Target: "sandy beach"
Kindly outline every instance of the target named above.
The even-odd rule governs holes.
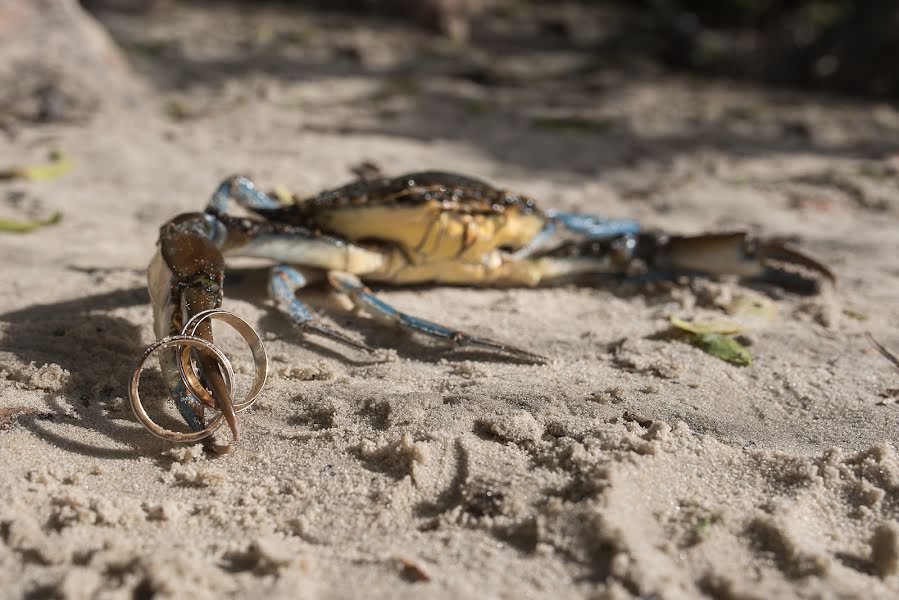
[[[54,148],[73,161],[70,172],[44,181],[0,180],[0,217],[30,220],[61,211],[61,222],[24,234],[0,233],[0,592],[3,598],[688,598],[899,598],[899,373],[864,337],[868,330],[885,346],[899,352],[899,109],[887,103],[766,88],[605,63],[585,51],[544,46],[512,53],[503,43],[532,33],[524,17],[496,30],[496,48],[474,50],[401,23],[280,7],[220,6],[213,22],[201,3],[180,5],[159,16],[100,15],[110,49],[50,43],[49,65],[59,65],[58,115],[37,123],[29,94],[6,106],[0,141],[0,169],[45,162]],[[235,172],[306,195],[352,181],[352,168],[368,160],[392,175],[433,168],[470,174],[539,199],[543,206],[639,220],[646,227],[681,233],[742,228],[760,235],[786,237],[833,268],[838,283],[810,296],[726,278],[645,282],[606,280],[537,289],[376,288],[385,300],[411,313],[549,356],[546,366],[522,363],[396,331],[350,308],[342,296],[319,285],[300,294],[327,322],[372,346],[390,349],[384,362],[292,327],[266,297],[266,263],[238,260],[225,281],[225,306],[260,330],[272,362],[272,373],[257,406],[239,416],[243,436],[227,456],[154,438],[134,420],[126,389],[133,364],[154,337],[145,273],[162,223],[180,213],[201,210],[220,181]],[[736,367],[668,335],[671,317],[719,316],[739,297],[764,298],[777,313],[744,336],[754,363]],[[253,370],[236,336],[222,336],[243,386]],[[149,375],[145,394],[163,411],[162,387]],[[8,0],[0,15],[13,28],[16,4]],[[21,59],[0,44],[7,67]],[[106,40],[100,27],[84,35]]]

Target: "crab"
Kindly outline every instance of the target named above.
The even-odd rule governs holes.
[[[176,341],[159,348],[162,373],[177,408],[192,431],[191,435],[165,436],[178,441],[203,439],[225,420],[235,441],[239,435],[229,373],[223,373],[215,351],[210,323],[203,317],[222,305],[226,256],[261,257],[273,261],[269,281],[269,296],[288,319],[305,332],[322,335],[357,348],[372,349],[324,323],[296,295],[310,281],[310,273],[320,273],[361,310],[392,325],[464,346],[501,353],[512,359],[540,363],[547,359],[530,351],[408,314],[379,298],[366,284],[440,284],[478,286],[537,286],[576,281],[592,275],[632,275],[641,266],[645,274],[700,273],[762,279],[784,286],[835,279],[828,267],[780,240],[756,238],[740,231],[684,236],[642,231],[636,221],[541,209],[535,200],[470,177],[433,170],[394,177],[370,176],[308,198],[263,193],[248,177],[229,177],[218,186],[204,212],[180,214],[161,227],[158,249],[147,272],[157,338],[177,334],[202,340],[180,345]],[[204,408],[213,408],[220,413],[213,426],[205,423]],[[228,213],[234,202],[244,210],[242,216]]]

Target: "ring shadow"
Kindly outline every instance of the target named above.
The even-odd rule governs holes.
[[[48,413],[19,416],[18,422],[41,438],[65,450],[104,459],[122,459],[158,455],[167,447],[163,441],[151,436],[141,435],[142,431],[133,421],[106,409],[103,401],[124,395],[113,382],[125,382],[129,378],[133,358],[142,353],[140,328],[121,317],[108,314],[108,310],[147,303],[149,298],[145,288],[131,288],[89,295],[57,303],[37,304],[0,314],[0,320],[7,324],[2,346],[26,363],[58,365],[69,374],[60,388],[44,395]],[[48,422],[56,422],[99,432],[115,443],[129,448],[99,446],[61,434],[48,426]]]

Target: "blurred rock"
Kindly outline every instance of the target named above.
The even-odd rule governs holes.
[[[102,105],[110,100],[120,101],[136,92],[136,86],[125,59],[102,27],[73,0],[0,0],[0,54],[4,59],[0,64],[0,114],[7,118],[38,122],[69,121],[87,119]]]

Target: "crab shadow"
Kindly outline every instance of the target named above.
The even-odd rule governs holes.
[[[103,459],[124,459],[145,456],[159,456],[171,444],[147,434],[134,420],[127,406],[127,387],[136,358],[142,354],[148,340],[143,328],[114,312],[124,308],[150,305],[146,288],[135,287],[90,295],[51,304],[37,304],[0,314],[0,322],[6,323],[2,349],[13,354],[23,363],[38,366],[55,364],[67,372],[59,388],[37,384],[36,388],[49,390],[45,397],[46,412],[19,415],[18,422],[41,438],[63,449]],[[327,287],[317,286],[300,292],[299,296],[330,323],[376,349],[393,349],[400,358],[434,363],[444,360],[513,363],[527,362],[502,353],[461,348],[369,318],[361,318],[338,301],[338,295]],[[262,330],[293,345],[307,348],[317,354],[352,365],[372,364],[383,360],[382,356],[366,353],[299,330],[266,299],[268,268],[240,268],[228,270],[227,296],[268,308],[260,323]],[[572,285],[592,288],[625,299],[641,296],[651,303],[667,301],[667,294],[654,292],[642,282],[655,280],[646,278],[599,277]],[[97,444],[81,433],[71,432],[72,428],[101,433],[112,444]],[[432,290],[432,286],[402,286],[389,289]],[[760,291],[774,294],[774,288],[766,284],[752,286]],[[164,389],[153,389],[153,396],[164,397]]]
[[[124,308],[150,305],[146,288],[135,287],[87,295],[60,302],[32,305],[0,314],[0,323],[4,323],[3,350],[38,370],[44,365],[57,365],[67,373],[59,378],[59,383],[29,383],[32,389],[45,389],[45,409],[37,413],[19,415],[16,421],[42,439],[62,449],[101,459],[117,460],[160,455],[171,444],[147,434],[136,422],[127,406],[127,385],[136,359],[142,354],[148,341],[146,332],[140,326],[114,312]],[[396,348],[401,357],[436,362],[447,355],[446,349],[422,342],[369,319],[357,319],[340,306],[326,288],[314,288],[300,294],[313,308],[344,329],[361,334],[364,342],[375,348]],[[318,354],[353,365],[371,364],[381,359],[296,330],[279,310],[271,307],[262,319],[261,328]],[[228,297],[247,301],[260,306],[266,305],[267,268],[228,270]],[[506,357],[477,352],[453,352],[452,358],[503,361]],[[101,433],[110,443],[96,443],[87,432]],[[163,393],[162,387],[152,390],[154,396]]]
[[[45,390],[43,411],[17,415],[17,423],[40,438],[64,450],[100,459],[115,460],[154,457],[162,467],[171,462],[163,456],[172,443],[148,434],[135,420],[129,408],[127,387],[137,358],[141,356],[149,339],[145,329],[117,313],[122,309],[138,306],[149,307],[149,295],[143,286],[83,296],[57,303],[37,304],[0,314],[0,323],[4,323],[3,350],[12,354],[29,367],[20,368],[18,378],[29,389]],[[149,362],[141,379],[141,385],[149,399],[145,403],[161,426],[176,430],[185,426],[172,416],[162,413],[166,395],[158,367]],[[101,434],[105,440],[98,442],[94,434]]]
[[[398,327],[364,315],[340,302],[338,293],[324,283],[300,290],[298,297],[324,319],[324,323],[360,341],[372,349],[372,353],[355,349],[316,334],[302,331],[293,325],[282,312],[272,306],[265,292],[268,284],[268,269],[229,269],[227,296],[244,300],[266,307],[267,312],[260,322],[261,330],[291,344],[308,348],[318,354],[355,366],[383,362],[386,358],[380,351],[391,350],[400,358],[436,363],[444,359],[490,362],[531,364],[525,360],[501,353],[462,347],[454,347],[451,343]],[[407,289],[412,290],[433,289],[434,286],[389,286],[391,290]]]
[[[146,304],[149,299],[145,288],[132,288],[90,295],[52,304],[37,304],[0,314],[0,320],[6,324],[2,346],[23,362],[39,368],[43,365],[57,365],[67,372],[59,388],[50,386],[45,398],[46,412],[19,416],[18,422],[39,437],[65,450],[103,459],[125,459],[159,454],[168,446],[162,441],[145,434],[125,409],[109,410],[109,401],[126,396],[125,386],[135,359],[142,351],[140,328],[125,319],[110,313],[113,309]],[[82,434],[88,431],[100,432],[111,444],[97,444]]]

